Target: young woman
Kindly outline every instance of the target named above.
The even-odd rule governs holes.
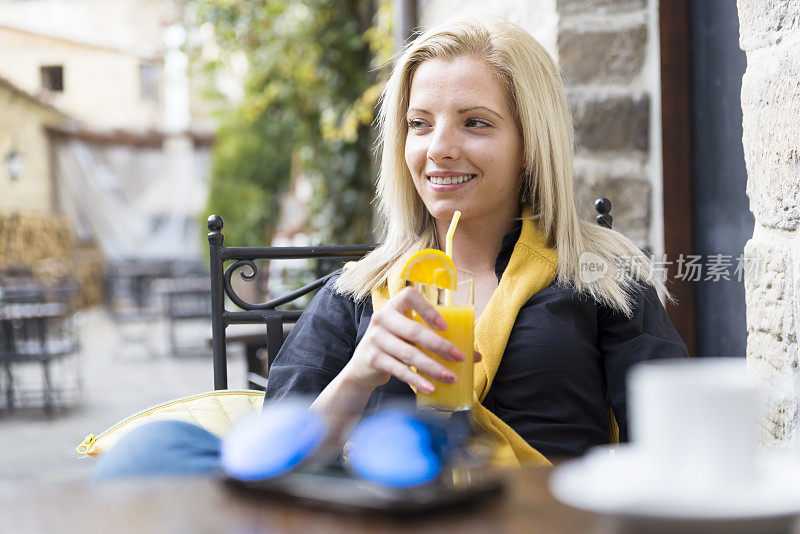
[[[410,44],[395,63],[380,109],[382,156],[377,195],[384,226],[383,245],[322,287],[293,329],[270,370],[266,399],[277,400],[296,393],[314,396],[313,408],[348,420],[400,398],[414,398],[411,386],[427,391],[460,378],[422,352],[420,346],[453,361],[466,356],[426,326],[407,318],[412,309],[438,330],[447,328],[442,317],[413,288],[404,288],[398,274],[409,257],[423,248],[440,248],[454,211],[462,212],[453,245],[455,267],[474,273],[476,310],[475,422],[498,439],[498,462],[509,465],[582,454],[589,447],[627,436],[625,374],[634,363],[648,359],[686,356],[686,350],[659,301],[667,292],[641,251],[621,234],[578,219],[571,175],[573,135],[563,84],[553,61],[537,41],[516,25],[455,22],[426,31]],[[102,456],[94,477],[107,478],[133,474],[207,472],[217,469],[219,439],[195,425],[162,421],[135,430]],[[604,276],[580,271],[587,261],[608,268]],[[435,378],[429,381],[413,369]]]
[[[571,176],[573,135],[563,84],[553,60],[536,40],[516,25],[452,22],[421,34],[398,58],[386,88],[380,112],[382,155],[377,197],[384,225],[384,243],[321,290],[294,329],[270,370],[267,399],[278,399],[293,392],[316,395],[314,408],[356,416],[395,398],[413,396],[411,385],[424,391],[459,379],[416,347],[422,347],[453,361],[466,356],[428,328],[406,316],[413,309],[435,328],[444,328],[443,319],[413,288],[403,288],[397,274],[410,256],[424,248],[440,248],[454,211],[462,213],[453,244],[454,265],[475,275],[476,345],[484,360],[475,366],[476,421],[503,442],[506,462],[542,462],[549,457],[581,454],[590,446],[609,442],[615,421],[621,440],[627,437],[625,375],[630,366],[641,360],[686,356],[686,350],[659,301],[668,294],[642,252],[621,234],[578,219]],[[598,278],[581,272],[582,258],[608,267],[606,275]],[[427,380],[411,367],[436,379]]]

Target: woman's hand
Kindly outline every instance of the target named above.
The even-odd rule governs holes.
[[[336,430],[336,436],[342,443],[352,425],[362,413],[374,388],[386,383],[392,375],[428,394],[434,391],[433,383],[410,369],[411,366],[440,382],[451,383],[456,380],[454,373],[422,352],[417,345],[452,361],[463,361],[466,356],[451,343],[423,324],[410,318],[412,309],[436,330],[444,330],[448,327],[440,314],[414,289],[409,287],[392,297],[383,308],[373,314],[370,324],[350,360],[340,372],[317,397],[311,407],[325,413]],[[476,362],[482,358],[476,350],[474,356]]]
[[[414,311],[436,330],[447,330],[447,323],[429,302],[414,288],[406,287],[388,301],[386,305],[374,314],[364,336],[356,348],[352,357],[340,374],[343,380],[355,387],[370,392],[394,376],[426,393],[432,393],[435,387],[433,383],[414,371],[410,367],[443,383],[453,383],[458,379],[454,373],[425,354],[419,346],[453,362],[463,361],[467,357],[455,345],[421,323],[410,318],[410,311]],[[480,355],[476,352],[474,361],[479,361]]]

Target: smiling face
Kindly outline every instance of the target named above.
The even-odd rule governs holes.
[[[432,59],[421,62],[412,78],[409,99],[409,109],[406,116],[408,127],[405,148],[405,159],[418,193],[430,213],[439,221],[449,222],[455,209],[462,212],[461,222],[509,222],[518,215],[521,177],[523,165],[522,140],[501,83],[487,66],[477,58],[461,56],[451,61]]]

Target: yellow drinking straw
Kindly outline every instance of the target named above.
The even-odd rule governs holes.
[[[455,211],[446,235],[446,249],[445,251],[446,255],[452,259],[453,251],[453,237],[461,215],[461,211]],[[445,292],[445,304],[449,306],[451,303],[451,290],[447,289]]]

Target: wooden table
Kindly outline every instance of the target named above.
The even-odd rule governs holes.
[[[446,510],[412,517],[389,517],[372,514],[348,514],[314,508],[303,504],[231,487],[218,481],[203,479],[172,479],[111,482],[93,485],[87,482],[44,487],[38,486],[18,487],[8,498],[0,498],[0,517],[9,532],[49,532],[86,534],[95,532],[134,533],[201,533],[224,532],[248,534],[380,533],[417,534],[497,534],[531,532],[542,534],[594,532],[615,532],[614,528],[595,515],[571,509],[555,501],[546,489],[546,479],[551,470],[543,467],[509,472],[506,489],[503,494],[458,510]]]

